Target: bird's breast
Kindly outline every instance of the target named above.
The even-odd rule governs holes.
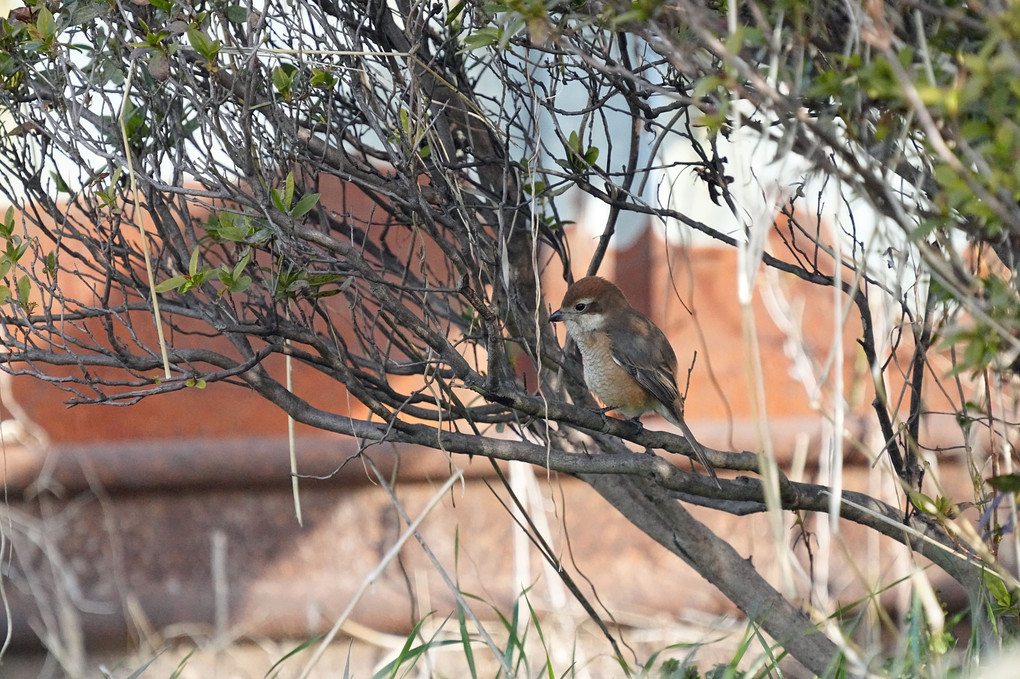
[[[582,356],[585,380],[588,387],[604,405],[617,411],[627,417],[635,417],[654,409],[653,398],[649,392],[642,387],[613,359],[611,342],[606,334],[593,333],[582,337],[574,337]]]

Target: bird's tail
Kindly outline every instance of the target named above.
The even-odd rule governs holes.
[[[713,479],[716,485],[721,489],[721,484],[717,474],[713,466],[708,459],[704,449],[696,439],[693,433],[685,422],[680,412],[673,412],[671,419],[675,425],[679,426],[688,442],[694,451],[699,462],[708,472]],[[678,408],[674,408],[673,411],[678,411]]]

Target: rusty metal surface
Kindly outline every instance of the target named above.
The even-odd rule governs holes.
[[[172,439],[54,445],[47,450],[20,448],[7,451],[5,479],[7,489],[12,492],[49,488],[72,494],[95,487],[110,492],[131,492],[199,488],[251,488],[289,484],[290,470],[286,437],[260,437]],[[357,443],[345,437],[309,436],[297,440],[298,475],[308,477],[307,482],[328,482],[347,485],[369,482],[365,465],[357,459]],[[431,449],[381,444],[372,447],[372,458],[384,474],[401,481],[445,477],[449,472],[449,464],[430,455]],[[477,464],[471,473],[492,473]]]
[[[6,573],[13,609],[15,647],[25,651],[39,647],[37,631],[54,624],[46,618],[61,610],[59,591],[64,592],[67,617],[78,627],[89,648],[127,648],[142,638],[152,645],[170,637],[305,639],[327,630],[404,527],[382,488],[366,483],[363,470],[326,481],[302,481],[303,528],[296,524],[288,477],[257,466],[259,483],[246,486],[201,482],[185,487],[146,488],[142,493],[121,478],[118,490],[87,490],[57,498],[46,492],[30,501],[11,502],[11,511],[31,519],[33,535],[47,535],[49,552],[27,531],[15,538],[15,554]],[[623,623],[644,616],[682,616],[688,611],[737,614],[706,582],[661,547],[642,535],[580,481],[537,474],[554,550],[588,577],[602,602]],[[454,488],[422,525],[421,534],[448,569],[459,563],[459,572],[450,574],[464,590],[507,612],[525,586],[536,585],[529,598],[539,611],[554,605],[548,577],[532,551],[530,576],[515,576],[513,569],[514,522],[482,481],[470,480]],[[352,620],[372,629],[405,634],[416,616],[434,609],[441,618],[454,609],[454,600],[418,545],[411,540],[356,609]],[[769,541],[754,538],[768,533],[765,517],[739,517],[694,509],[718,533],[733,536],[734,545],[769,574],[775,560]],[[432,451],[403,468],[416,474],[399,485],[399,497],[413,517],[444,480],[445,458]],[[196,452],[170,445],[147,453],[154,468],[171,469],[181,460],[192,460]],[[832,580],[847,597],[859,595],[851,574]],[[222,545],[223,577],[219,585],[212,572],[217,542]],[[866,469],[848,469],[847,484],[865,484]],[[864,533],[847,526],[842,539],[863,540]],[[479,477],[489,468],[484,460],[475,459]],[[216,630],[218,613],[226,625]],[[944,579],[935,586],[951,588]]]
[[[274,436],[161,438],[142,441],[97,441],[103,432],[91,432],[85,443],[60,443],[44,451],[11,447],[4,450],[5,483],[14,524],[14,555],[4,565],[12,605],[15,648],[27,651],[40,648],[39,634],[77,629],[88,648],[129,648],[144,638],[148,644],[183,635],[205,640],[214,638],[307,639],[327,630],[403,528],[384,490],[371,482],[353,440],[330,436],[302,436],[298,441],[299,472],[312,477],[300,480],[305,527],[295,523],[286,439]],[[643,536],[582,483],[534,469],[556,552],[583,572],[605,605],[622,622],[641,616],[682,616],[688,611],[737,614],[707,583],[658,545]],[[455,577],[464,590],[508,612],[524,586],[539,583],[530,597],[536,608],[555,606],[548,579],[533,553],[529,581],[519,582],[513,571],[514,522],[482,481],[493,479],[489,462],[479,458],[466,465],[467,482],[453,490],[423,524],[422,534],[446,566],[460,565]],[[441,617],[453,609],[453,598],[419,547],[411,541],[357,608],[353,620],[372,629],[406,634],[415,615],[435,609]],[[413,516],[451,472],[447,457],[431,449],[380,445],[369,452],[386,475],[399,481],[399,495]],[[769,529],[763,517],[735,517],[695,508],[699,516],[767,572],[775,559],[766,539]],[[797,443],[817,451],[823,430],[815,418],[788,418],[770,422],[775,447],[785,467]],[[754,449],[752,424],[694,421],[692,426],[706,445]],[[846,487],[868,488],[867,467],[848,445]],[[952,445],[953,423],[931,421],[925,439]],[[833,579],[848,600],[860,595],[852,574]],[[223,546],[223,585],[213,577],[215,535]],[[867,439],[864,418],[848,421],[848,441]],[[849,545],[864,538],[850,527],[843,534]],[[942,579],[934,584],[949,593],[952,584]],[[649,428],[662,425],[649,417]]]
[[[35,572],[16,560],[10,573],[16,647],[29,650],[39,643],[29,624],[44,624],[36,594],[42,588],[69,587],[76,592],[73,615],[89,643],[101,647],[121,645],[154,630],[160,637],[174,631],[206,638],[214,636],[217,590],[212,570],[215,533],[223,535],[228,626],[230,635],[272,638],[308,638],[327,630],[404,527],[384,492],[376,486],[307,482],[302,492],[305,527],[296,526],[289,486],[238,489],[194,488],[190,490],[77,496],[13,509],[47,517],[39,523],[54,535],[66,569],[58,573],[42,569],[43,553],[23,539],[16,548],[40,569]],[[679,585],[694,577],[683,565],[635,531],[580,482],[554,479],[555,494],[565,507],[575,554],[610,609],[643,613],[696,606],[707,611],[720,606],[710,591],[698,593]],[[448,568],[459,562],[461,572],[449,574],[466,590],[507,612],[526,583],[515,583],[512,568],[513,522],[483,483],[469,481],[463,489],[457,487],[422,525],[422,535]],[[371,629],[401,633],[410,629],[420,599],[439,611],[453,611],[454,599],[413,540],[404,548],[399,564],[390,565],[354,612],[353,620]],[[400,485],[400,497],[413,517],[440,485],[418,481]],[[534,602],[541,609],[544,596],[536,592]],[[540,564],[532,558],[533,575],[540,573]]]
[[[278,436],[159,439],[54,445],[48,449],[10,448],[4,454],[6,489],[14,494],[50,487],[65,493],[76,493],[94,487],[110,492],[203,488],[248,488],[288,484],[290,474],[286,438]],[[338,436],[316,435],[297,439],[298,474],[346,485],[370,482],[364,465],[356,458],[358,447],[353,439]],[[445,479],[451,467],[445,458],[429,448],[383,444],[371,447],[372,458],[387,475],[403,481]],[[817,451],[822,435],[822,425],[817,418],[786,418],[770,422],[770,433],[779,462],[788,462],[798,444]],[[693,421],[692,425],[703,444],[726,449],[755,450],[754,426],[750,421],[719,422]],[[927,419],[925,426],[926,440],[947,450],[960,445],[959,428],[950,416]],[[846,421],[845,463],[851,464],[867,462],[856,447],[859,441],[867,441],[869,421],[868,417],[849,417]],[[483,476],[493,473],[486,463],[466,466],[468,475]],[[670,425],[655,417],[644,418],[647,427],[669,429]],[[813,457],[807,460],[809,470],[818,462]]]

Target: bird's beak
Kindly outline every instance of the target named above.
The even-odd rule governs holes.
[[[549,316],[549,322],[560,322],[564,319],[561,312],[562,311],[558,310],[554,312]]]

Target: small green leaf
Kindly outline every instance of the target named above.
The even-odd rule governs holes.
[[[85,24],[90,24],[110,10],[110,5],[100,2],[76,2],[64,4],[61,9],[64,10],[70,7],[70,12],[64,15],[67,26],[77,26]]]
[[[11,290],[9,286],[5,285],[0,285],[0,304],[5,303],[11,299]]]
[[[210,41],[202,32],[195,28],[189,28],[186,33],[190,44],[195,51],[204,56],[205,52],[210,48]]]
[[[474,50],[495,44],[501,40],[503,33],[500,28],[489,26],[478,30],[465,37],[464,42],[465,46],[470,50]]]
[[[17,235],[12,235],[6,242],[3,254],[10,262],[16,264],[26,252],[28,247],[27,243],[23,242],[21,237]]]
[[[717,75],[711,75],[700,78],[696,81],[692,95],[693,99],[700,99],[711,93],[714,93],[724,85],[724,81],[722,77]]]
[[[324,285],[341,282],[346,278],[343,274],[329,273],[309,273],[306,279],[309,285],[313,287],[320,287]]]
[[[1009,613],[1015,616],[1017,612],[1018,603],[1020,603],[1020,593],[1015,589],[1009,587],[1000,576],[990,570],[984,570],[984,583],[989,593],[994,600],[996,605],[992,607],[993,611],[996,615],[1000,615],[1004,613]]]
[[[190,258],[189,265],[189,273],[192,277],[197,274],[199,261],[200,251],[197,246],[193,251]]]
[[[238,262],[235,266],[232,272],[232,275],[235,279],[238,278],[250,262],[252,255],[250,249]]]
[[[18,293],[18,300],[22,307],[28,308],[30,300],[31,286],[31,279],[27,276],[22,276],[17,279],[16,285]]]
[[[225,15],[230,22],[238,24],[242,24],[247,21],[248,13],[247,9],[240,5],[231,5],[225,9]]]
[[[1020,492],[1020,474],[1015,473],[1000,475],[992,477],[986,480],[988,484],[998,491],[1004,493],[1016,493]]]
[[[293,74],[289,74],[282,66],[275,66],[272,71],[272,79],[274,88],[284,100],[290,100],[293,80]]]
[[[56,186],[56,190],[61,193],[72,193],[71,189],[66,182],[58,172],[52,170],[51,177],[54,181]]]
[[[246,274],[237,278],[230,286],[230,292],[235,293],[240,293],[245,291],[251,286],[252,278]]]
[[[913,505],[920,511],[925,513],[934,515],[937,514],[937,507],[935,502],[930,497],[923,493],[915,491],[910,491],[908,494]]]
[[[219,40],[212,40],[196,28],[188,28],[187,35],[190,43],[194,50],[210,62],[215,61],[221,46]]]
[[[0,228],[0,236],[6,238],[10,238],[14,231],[15,223],[15,214],[13,206],[7,208],[2,224],[2,228]]]
[[[38,14],[35,27],[40,37],[46,40],[52,39],[56,33],[56,26],[52,12],[44,5]]]
[[[457,19],[467,4],[467,0],[460,0],[448,13],[445,22],[448,25],[452,25]]]
[[[161,294],[171,290],[177,290],[189,280],[185,275],[179,275],[170,278],[156,285],[154,289],[156,293]]]
[[[295,188],[295,181],[293,171],[288,173],[285,182],[285,193],[283,202],[288,209],[292,205]]]
[[[330,90],[334,88],[338,82],[338,78],[331,72],[320,69],[314,69],[312,75],[309,79],[309,84],[314,87],[326,90]]]
[[[320,195],[319,193],[313,193],[311,194],[307,194],[300,199],[290,212],[291,216],[295,218],[300,218],[312,210],[318,202]]]
[[[288,210],[284,204],[282,192],[275,188],[271,188],[271,198],[273,203],[277,210],[281,212],[285,212]]]

